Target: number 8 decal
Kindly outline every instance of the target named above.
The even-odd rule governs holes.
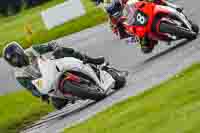
[[[138,12],[136,19],[137,17],[137,21],[141,24],[144,24],[145,22],[145,17],[139,13]]]

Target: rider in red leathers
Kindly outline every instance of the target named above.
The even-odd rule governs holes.
[[[123,25],[120,21],[120,17],[123,15],[123,11],[124,7],[129,0],[96,0],[97,4],[103,3],[104,5],[104,7],[109,16],[109,20],[111,28],[113,32],[114,33],[119,36],[120,39],[123,39],[129,37],[129,36],[124,29]],[[143,53],[150,53],[153,49],[156,43],[157,45],[158,41],[152,40],[147,37],[143,37],[145,38],[140,38],[141,49]],[[160,5],[165,5],[176,9],[177,11],[182,12],[183,8],[181,8],[165,0],[132,0],[130,1],[137,2],[142,1],[153,2]]]

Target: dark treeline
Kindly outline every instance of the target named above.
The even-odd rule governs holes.
[[[6,16],[13,15],[17,13],[23,8],[31,8],[40,4],[44,3],[45,2],[50,0],[0,0],[0,12],[1,14]]]

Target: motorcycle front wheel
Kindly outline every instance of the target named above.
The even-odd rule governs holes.
[[[159,31],[163,33],[168,33],[174,35],[179,38],[185,38],[190,40],[195,39],[196,39],[197,35],[198,34],[194,32],[187,29],[183,27],[172,24],[171,23],[161,22],[160,24]]]
[[[106,71],[112,76],[115,81],[116,81],[115,86],[113,89],[116,90],[118,90],[124,87],[126,83],[126,79],[125,75],[121,75],[114,69],[111,68]]]
[[[67,99],[63,99],[54,97],[51,97],[51,102],[55,109],[59,110],[63,108],[67,105],[69,101]]]

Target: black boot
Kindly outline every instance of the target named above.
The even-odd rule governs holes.
[[[141,50],[144,54],[148,54],[152,52],[154,48],[154,46],[159,42],[157,41],[151,40],[146,37],[142,38],[144,39],[141,39],[140,45],[141,43]]]
[[[121,40],[122,39],[130,37],[130,35],[126,32],[124,27],[122,23],[120,22],[118,22],[117,27],[119,32],[119,36]]]

